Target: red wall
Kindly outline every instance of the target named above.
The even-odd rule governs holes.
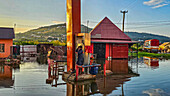
[[[156,39],[152,39],[151,42],[151,46],[159,46],[159,40]]]
[[[0,42],[1,44],[5,44],[5,52],[1,53],[0,54],[0,58],[7,58],[10,54],[10,47],[13,46],[13,40],[11,39],[4,39],[0,40]]]
[[[105,58],[111,57],[114,58],[128,58],[128,44],[114,44],[114,45],[111,43],[106,43],[106,49],[105,54]],[[92,54],[94,51],[94,44],[92,43],[91,47],[92,45]]]
[[[128,58],[128,44],[115,44],[114,46],[113,44],[112,54],[112,58]]]
[[[113,44],[111,43],[107,43],[106,46],[105,58],[112,57],[112,48]]]

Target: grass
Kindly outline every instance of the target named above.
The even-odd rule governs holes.
[[[138,52],[138,54],[141,58],[141,56],[154,57],[158,57],[156,58],[160,57],[168,59],[170,59],[170,54],[157,53],[153,53],[143,52]]]

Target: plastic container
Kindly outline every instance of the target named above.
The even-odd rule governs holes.
[[[98,73],[98,67],[91,67],[90,72],[90,74],[95,75],[99,74]]]

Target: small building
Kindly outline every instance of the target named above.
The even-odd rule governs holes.
[[[11,54],[12,54],[13,39],[15,38],[14,29],[12,28],[4,28],[0,27],[0,58],[6,58]]]
[[[123,32],[113,23],[106,17],[91,31],[91,37],[92,49],[92,53],[97,55],[97,58],[128,58],[128,54],[129,44],[132,44],[136,42],[132,41],[130,37],[128,36]]]
[[[153,52],[158,53],[159,47],[159,40],[155,39],[150,39],[152,40],[145,40],[143,49],[148,52]]]

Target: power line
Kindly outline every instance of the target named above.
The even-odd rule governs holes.
[[[124,23],[127,24],[139,24],[152,23],[161,23],[170,22],[170,21],[166,20],[167,21],[146,21],[134,22]],[[100,22],[94,21],[90,21],[90,23],[98,23]],[[121,23],[117,22],[119,23],[113,23],[116,24],[123,24]],[[106,24],[107,24],[107,23],[106,22]]]
[[[137,0],[135,0],[131,2],[125,7],[122,9],[124,10],[129,8],[136,3]]]
[[[131,29],[142,28],[155,27],[159,26],[159,27],[167,25],[170,25],[170,23],[165,24],[155,25],[147,26],[135,27],[130,27],[125,29]]]

